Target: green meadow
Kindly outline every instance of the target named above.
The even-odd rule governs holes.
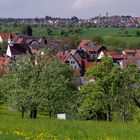
[[[99,35],[103,37],[105,40],[108,37],[112,37],[116,39],[118,39],[124,42],[129,43],[140,43],[140,36],[137,36],[136,33],[138,31],[140,31],[140,29],[138,28],[83,28],[81,32],[78,35],[78,36],[80,40],[85,39],[92,39],[94,35]],[[46,36],[47,38],[48,34],[47,31],[47,27],[41,26],[32,26],[33,31],[33,35],[36,36]],[[21,26],[13,27],[15,26],[9,25],[1,25],[0,27],[0,31],[3,32],[20,32],[20,30]],[[63,27],[53,28],[51,26],[52,31],[51,35],[49,37],[53,38],[57,38],[58,39],[64,37],[60,35],[60,30],[66,30],[70,28]]]
[[[136,123],[132,123],[110,122],[111,123],[106,122],[86,121],[71,120],[63,121],[58,120],[54,119],[49,119],[47,116],[39,115],[37,119],[36,120],[32,120],[28,118],[28,114],[26,114],[26,118],[22,119],[19,113],[6,108],[4,109],[0,109],[0,140],[139,140],[140,138],[140,134],[139,132],[140,128],[140,124]]]

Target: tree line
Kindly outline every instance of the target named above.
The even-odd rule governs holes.
[[[42,58],[43,56],[35,59],[28,57],[23,61],[21,62],[12,63],[9,67],[10,71],[10,73],[4,77],[1,81],[1,95],[3,95],[3,101],[6,105],[12,107],[10,108],[16,109],[20,111],[23,118],[25,112],[29,112],[30,119],[31,118],[36,118],[37,116],[37,112],[39,111],[43,112],[47,112],[50,117],[50,118],[54,115],[61,112],[67,112],[71,109],[71,104],[74,104],[74,99],[76,95],[75,92],[75,88],[72,84],[71,81],[72,75],[71,71],[68,67],[67,65],[62,64],[54,58],[52,58],[48,61],[46,61],[47,59]]]
[[[39,111],[40,112],[46,112],[49,117],[51,118],[55,116],[59,113],[66,113],[70,115],[75,119],[94,120],[104,120],[109,121],[116,120],[120,120],[125,122],[135,120],[139,120],[140,108],[140,74],[139,70],[135,65],[131,65],[125,68],[121,68],[113,64],[112,59],[108,57],[103,58],[103,60],[98,64],[95,63],[93,67],[86,71],[85,78],[87,82],[78,89],[73,82],[74,78],[71,69],[65,64],[60,63],[55,57],[47,58],[45,56],[31,57],[27,56],[22,62],[15,62],[11,63],[8,67],[10,72],[6,75],[0,80],[0,103],[10,107],[21,112],[21,116],[24,117],[24,112],[28,113],[30,118],[36,118]],[[90,80],[94,78],[94,81]]]

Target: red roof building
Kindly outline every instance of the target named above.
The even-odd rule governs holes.
[[[0,43],[7,42],[8,42],[8,39],[11,38],[15,40],[15,42],[18,38],[19,37],[15,34],[11,33],[0,33]]]

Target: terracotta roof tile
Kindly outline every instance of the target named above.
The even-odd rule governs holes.
[[[10,37],[11,37],[16,40],[17,40],[18,36],[17,35],[12,33],[13,34],[9,33],[0,33],[0,35],[4,42],[7,42],[9,38]]]

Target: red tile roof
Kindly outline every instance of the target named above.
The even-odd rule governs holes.
[[[70,56],[72,56],[79,65],[82,65],[81,57],[78,55],[72,55],[72,53],[70,52],[58,52],[57,54],[58,60],[59,58],[61,62],[65,63],[69,57]]]
[[[114,59],[125,59],[129,56],[122,54],[114,54],[109,56],[113,57],[111,58]]]
[[[86,48],[86,46],[84,47],[82,48],[87,52],[98,52],[102,47],[103,46],[90,47],[87,46]]]
[[[138,51],[134,50],[123,50],[123,52],[130,53],[136,53]]]
[[[89,46],[92,42],[91,40],[82,40],[78,47],[79,48],[81,48]]]
[[[105,55],[113,55],[117,54],[117,51],[115,50],[108,50],[106,51],[107,50],[104,51]]]
[[[10,36],[14,39],[16,40],[18,37],[17,35],[12,33],[13,34],[9,33],[0,33],[0,35],[4,42],[7,42]]]
[[[85,70],[91,68],[93,66],[93,62],[88,61],[87,59],[83,59],[83,61],[82,59]]]

